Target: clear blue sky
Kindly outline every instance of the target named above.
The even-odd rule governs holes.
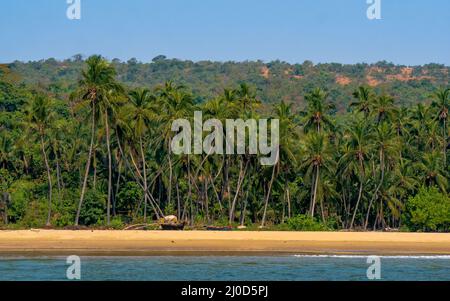
[[[110,59],[117,58],[124,60],[134,57],[142,61],[150,61],[155,55],[164,54],[171,58],[198,60],[262,60],[267,61],[278,59],[290,62],[301,62],[305,61],[351,63],[385,60],[400,64],[413,65],[433,62],[450,65],[450,0],[382,0],[382,20],[368,20],[366,16],[367,5],[366,0],[82,0],[82,20],[72,21],[66,18],[67,0],[0,0],[0,62],[10,62],[14,60],[36,60],[52,57],[62,60],[78,53],[86,55],[98,53]]]

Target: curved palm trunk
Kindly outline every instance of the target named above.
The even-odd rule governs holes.
[[[112,160],[110,142],[110,131],[108,121],[108,116],[106,111],[106,109],[104,113],[106,132],[107,145],[108,157],[108,189],[107,210],[107,225],[110,225],[111,205],[112,182]]]
[[[121,158],[119,155],[117,159],[118,161],[118,173],[117,180],[115,188],[114,198],[113,199],[114,201],[112,205],[113,207],[113,215],[116,216],[117,198],[118,193],[119,195],[120,184],[120,180],[122,175],[121,170],[121,166],[122,166],[121,162]]]
[[[51,223],[51,215],[52,195],[52,182],[50,168],[48,161],[47,156],[45,149],[44,138],[43,140],[43,135],[41,132],[41,138],[40,136],[41,144],[41,148],[45,164],[46,167],[48,180],[49,190],[48,210],[47,217],[46,225],[49,226]]]
[[[276,164],[274,164],[272,172],[271,180],[270,180],[268,189],[267,194],[265,199],[265,203],[263,216],[262,218],[261,227],[264,227],[266,218],[268,203],[270,196],[272,188],[273,183],[275,178]],[[278,152],[277,154],[277,160],[278,158]]]
[[[118,142],[118,146],[121,156],[122,157],[126,167],[130,172],[134,178],[136,182],[143,190],[145,195],[146,195],[149,200],[153,210],[157,218],[159,219],[162,214],[161,210],[160,209],[157,205],[149,191],[144,189],[144,185],[140,182],[144,180],[139,170],[134,161],[132,154],[130,154],[130,155],[133,165],[135,172],[133,170],[126,156],[125,155],[120,142],[120,138],[116,141]]]
[[[267,194],[265,200],[265,204],[264,209],[263,216],[261,224],[261,227],[264,227],[265,223],[267,210],[268,204],[269,199],[270,197],[272,186],[274,180],[275,172],[275,165],[273,168],[271,180],[270,180],[268,189]]]
[[[356,203],[354,211],[352,217],[350,225],[350,229],[353,229],[354,222],[359,205],[361,199],[363,188],[363,182],[361,179],[360,184],[358,196],[357,203]]]
[[[82,189],[78,206],[75,222],[75,226],[79,226],[79,219],[82,205],[87,185],[87,180],[91,163],[95,134],[95,104],[94,102],[92,109],[91,133],[91,140],[89,149],[88,160],[86,166],[85,172]]]
[[[370,212],[373,202],[376,198],[379,191],[384,180],[384,172],[385,174],[384,167],[384,154],[382,150],[380,153],[381,171],[381,177],[380,182],[377,187],[374,194],[371,199],[367,212],[366,217],[364,228],[364,230],[367,230],[368,223]]]
[[[319,165],[317,165],[316,170],[316,176],[314,186],[314,190],[313,199],[311,207],[311,217],[314,217],[315,207],[317,198],[318,180],[319,182],[320,170]]]
[[[237,199],[239,195],[242,184],[245,177],[246,169],[247,169],[248,161],[246,163],[244,168],[242,160],[240,166],[240,171],[239,175],[238,182],[235,195],[230,209],[229,216],[229,223],[231,224],[234,218],[234,213],[237,200]]]
[[[357,202],[353,213],[352,218],[350,225],[350,229],[353,229],[354,222],[359,205],[362,196],[363,186],[364,178],[361,178],[360,180],[360,184],[358,196]],[[360,166],[362,174],[364,172],[362,166],[362,162],[360,159]]]

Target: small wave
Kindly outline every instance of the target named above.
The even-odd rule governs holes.
[[[373,256],[380,257],[378,258],[397,259],[439,259],[450,260],[450,255],[410,255],[412,256],[406,255],[293,255],[294,257],[303,258],[335,258],[350,259],[367,258]]]

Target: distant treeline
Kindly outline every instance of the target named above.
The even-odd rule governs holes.
[[[371,85],[376,93],[384,93],[394,96],[400,105],[426,102],[435,87],[448,86],[450,67],[438,64],[432,64],[411,67],[392,64],[384,61],[373,64],[352,64],[346,65],[334,63],[314,65],[310,60],[300,64],[291,64],[280,61],[265,63],[261,61],[231,62],[219,62],[203,61],[197,62],[169,59],[162,55],[155,57],[150,63],[142,63],[133,58],[124,63],[117,59],[111,61],[117,72],[119,81],[131,87],[147,86],[151,87],[170,80],[189,87],[196,97],[195,102],[201,102],[220,94],[223,89],[236,86],[243,82],[255,87],[258,98],[265,103],[275,103],[282,101],[304,108],[306,104],[304,97],[305,92],[320,87],[326,90],[338,111],[347,111],[350,100],[349,95],[361,85]],[[70,59],[59,61],[52,59],[23,63],[18,61],[4,66],[17,76],[17,80],[28,85],[36,85],[58,96],[69,92],[74,88],[85,63],[83,56],[77,55]]]

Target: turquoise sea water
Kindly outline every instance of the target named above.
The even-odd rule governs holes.
[[[216,280],[220,281],[269,280],[367,280],[366,272],[369,266],[366,256],[316,256],[291,255],[287,256],[160,256],[138,257],[81,257],[81,280],[117,280],[121,281],[134,280]],[[450,256],[430,256],[390,257],[381,257],[381,280],[417,280],[450,281]],[[66,263],[66,257],[8,257],[0,257],[0,280],[6,281],[21,280],[27,281],[46,280],[66,280],[66,270],[70,265]]]

